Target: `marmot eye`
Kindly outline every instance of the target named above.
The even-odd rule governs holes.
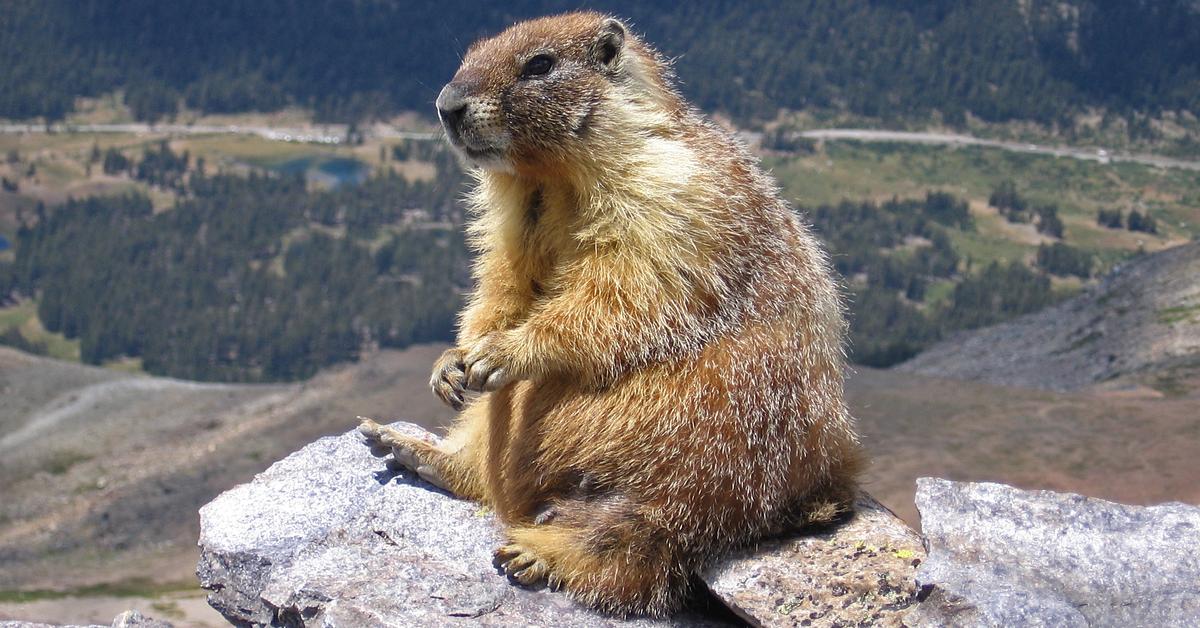
[[[522,78],[545,75],[552,69],[555,59],[549,55],[544,54],[540,54],[533,57],[526,62],[521,73]]]

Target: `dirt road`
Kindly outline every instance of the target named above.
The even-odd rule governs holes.
[[[1200,171],[1200,161],[1181,160],[1157,155],[1125,153],[1099,148],[1044,145],[982,138],[960,134],[928,132],[913,132],[867,129],[848,129],[832,128],[802,131],[797,134],[805,138],[830,141],[891,142],[898,143],[952,146],[979,146],[1023,153],[1057,156],[1105,163],[1126,162],[1165,168],[1177,168]],[[60,123],[47,126],[34,124],[0,124],[0,134],[47,133],[104,133],[190,135],[212,135],[217,134],[250,135],[276,141],[329,144],[339,144],[345,141],[349,127],[338,124],[298,127],[124,123],[120,124],[71,124]],[[404,139],[420,141],[441,141],[441,133],[402,130],[385,124],[374,124],[359,130],[364,136],[385,139]]]
[[[1088,148],[1064,146],[1052,146],[1010,141],[986,139],[967,135],[929,132],[909,132],[865,129],[816,129],[798,133],[801,137],[820,140],[838,140],[872,142],[888,142],[916,144],[956,146],[980,146],[1024,153],[1066,157],[1103,163],[1126,162],[1165,168],[1178,168],[1200,171],[1200,161],[1191,161],[1146,154],[1134,154],[1111,151],[1101,148]]]

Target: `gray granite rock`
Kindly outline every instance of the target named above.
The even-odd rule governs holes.
[[[608,626],[719,625],[735,618],[712,598],[711,608],[660,621],[641,619],[621,621],[591,612],[561,593],[515,587],[492,566],[492,552],[501,542],[496,521],[476,504],[454,498],[373,455],[356,430],[341,436],[321,439],[272,466],[252,482],[232,489],[201,509],[201,560],[197,570],[212,606],[238,625],[341,626],[444,626],[449,624],[551,626]],[[797,625],[815,614],[855,624],[890,618],[913,601],[913,566],[922,554],[918,538],[883,507],[864,496],[859,516],[833,531],[763,543],[757,551],[732,557],[705,573],[711,592],[748,621],[760,625]],[[421,437],[434,438],[416,426],[397,422],[394,426]]]
[[[959,483],[921,477],[916,499],[930,555],[917,572],[917,580],[930,594],[905,620],[916,626],[1200,626],[1200,508],[1176,503],[1150,507],[1128,506],[1071,494],[1021,490],[998,484]]]
[[[269,605],[261,596],[275,573],[292,563],[301,551],[324,540],[359,514],[391,484],[393,477],[352,434],[322,439],[275,464],[251,482],[228,491],[201,509],[201,558],[197,571],[202,586],[212,591],[209,597],[210,604],[232,621],[253,624],[269,624],[277,620],[280,609]]]
[[[915,569],[925,556],[920,537],[877,501],[864,494],[858,500],[854,518],[835,528],[816,533],[765,541],[755,548],[741,552],[705,571],[703,578],[712,593],[741,617],[754,625],[771,626],[899,626],[906,609],[915,604],[918,591],[914,581]]]

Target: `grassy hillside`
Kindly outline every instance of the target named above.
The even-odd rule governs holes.
[[[800,205],[828,204],[847,199],[883,199],[919,196],[931,189],[944,191],[969,200],[977,228],[975,232],[954,234],[956,250],[982,262],[1031,258],[1038,245],[1049,240],[1029,226],[1007,223],[987,202],[992,191],[1004,181],[1017,181],[1022,194],[1033,204],[1052,203],[1058,206],[1065,225],[1066,242],[1093,250],[1109,262],[1142,247],[1150,252],[1200,236],[1200,171],[1154,168],[1130,164],[1107,164],[1073,159],[1015,153],[989,148],[952,148],[844,142],[831,142],[817,150],[766,156],[764,163],[776,176],[788,196]],[[1097,212],[1103,209],[1140,210],[1158,217],[1162,230],[1154,235],[1105,228],[1096,223]]]
[[[78,339],[67,339],[63,335],[47,331],[37,316],[36,302],[29,300],[22,300],[0,309],[0,344],[6,344],[34,354],[43,355],[66,361],[79,361],[81,356]]]

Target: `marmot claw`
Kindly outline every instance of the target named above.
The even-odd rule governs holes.
[[[550,575],[549,566],[535,554],[516,544],[511,544],[500,548],[494,553],[494,564],[512,579],[527,587],[532,587],[546,582]]]

